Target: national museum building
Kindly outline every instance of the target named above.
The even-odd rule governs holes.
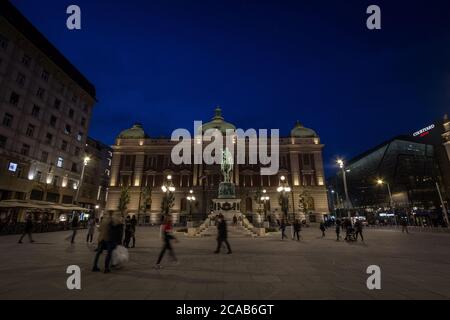
[[[173,205],[169,212],[176,221],[186,221],[186,217],[190,214],[198,220],[202,220],[213,211],[213,199],[217,198],[219,184],[222,180],[220,165],[192,164],[174,165],[171,160],[172,148],[180,142],[164,138],[150,138],[140,124],[135,124],[132,128],[122,131],[118,136],[113,147],[110,185],[106,209],[130,215],[136,215],[140,223],[157,223],[161,220],[162,203],[165,193],[161,190],[169,175],[175,189]],[[260,175],[260,164],[238,164],[234,160],[231,181],[235,185],[236,197],[240,199],[240,211],[250,219],[260,219],[263,214],[274,219],[282,217],[279,187],[283,176],[290,189],[287,195],[289,204],[288,215],[308,221],[321,221],[328,212],[328,204],[323,167],[322,152],[324,145],[320,143],[320,139],[314,130],[307,128],[298,122],[287,137],[281,137],[279,141],[279,169],[276,175]],[[202,131],[213,128],[225,133],[228,129],[237,130],[234,125],[225,121],[220,108],[216,108],[213,119],[201,127]],[[129,196],[129,202],[124,210],[119,210],[119,200],[125,193]],[[244,147],[248,156],[248,141]],[[189,140],[194,149],[194,139]],[[206,147],[207,143],[203,141],[202,148]],[[265,200],[261,200],[262,195]]]

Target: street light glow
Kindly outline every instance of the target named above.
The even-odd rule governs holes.
[[[282,188],[281,186],[277,188],[278,193],[279,192],[283,191],[283,186]]]
[[[167,178],[167,180],[172,180],[172,176],[170,175],[168,175]]]
[[[281,178],[281,181],[285,181],[285,176],[281,176],[280,180]]]
[[[337,163],[340,167],[341,168],[343,168],[344,164],[344,161],[341,159],[339,159],[336,161]]]
[[[385,182],[381,179],[378,179],[377,182],[377,184],[381,184],[380,185],[384,183]]]
[[[167,187],[163,185],[161,188],[163,192],[167,192]]]

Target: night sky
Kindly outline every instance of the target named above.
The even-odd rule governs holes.
[[[137,121],[142,122],[148,134],[154,137],[169,136],[174,128],[192,128],[194,120],[209,121],[217,104],[221,106],[226,119],[240,128],[279,128],[282,135],[288,135],[297,120],[317,131],[325,145],[325,166],[329,175],[335,171],[334,159],[339,155],[348,159],[398,134],[411,132],[428,125],[450,110],[450,1],[300,1],[168,0],[128,1],[96,0],[13,0],[13,4],[97,87],[97,100],[89,135],[111,145],[117,134]],[[71,4],[80,5],[82,12],[82,31],[69,31],[66,27],[66,7]],[[366,7],[371,4],[380,5],[382,12],[382,30],[371,31],[366,28]]]

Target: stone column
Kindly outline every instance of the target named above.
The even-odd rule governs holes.
[[[120,159],[122,154],[119,152],[113,152],[113,154],[111,166],[111,170],[110,185],[111,187],[115,187],[119,185],[119,175]]]
[[[142,180],[142,176],[144,165],[144,160],[145,158],[143,153],[139,153],[141,154],[136,154],[136,158],[134,170],[134,181],[133,186],[135,186],[139,187],[141,184]]]
[[[292,177],[292,180],[293,186],[298,186],[300,185],[299,172],[298,153],[296,152],[291,151],[289,152],[290,158],[290,165]]]
[[[323,164],[322,155],[321,151],[314,153],[314,157],[316,174],[316,182],[315,180],[316,185],[323,186],[324,186],[325,182],[324,181],[325,177],[324,176],[324,171]]]

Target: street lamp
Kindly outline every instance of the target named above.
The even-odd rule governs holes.
[[[266,221],[267,217],[267,207],[266,202],[270,200],[270,197],[266,195],[266,191],[265,189],[261,192],[263,192],[263,196],[261,196],[261,201],[263,201],[264,209],[264,221]]]
[[[288,185],[285,176],[281,176],[280,179],[280,184],[277,190],[281,195],[281,201],[282,209],[284,214],[284,218],[286,219],[288,214],[288,211],[289,201],[287,193],[291,192],[291,188]]]
[[[447,210],[444,203],[441,193],[439,183],[436,181],[435,183],[436,189],[438,193],[440,200],[442,208],[443,214],[443,216],[445,220],[447,227],[449,227],[449,220]]]
[[[187,199],[189,203],[189,215],[190,221],[194,220],[192,218],[192,202],[196,200],[195,196],[193,194],[193,190],[191,190],[189,191],[190,195],[186,197],[188,198]]]
[[[77,190],[75,198],[75,203],[79,202],[78,201],[79,194],[84,177],[85,169],[86,166],[89,162],[91,160],[89,156],[85,156],[83,161],[83,165],[81,174],[80,178],[80,182],[77,187]]]
[[[349,200],[347,184],[346,176],[346,172],[349,172],[349,169],[348,171],[345,169],[344,162],[342,159],[338,159],[337,162],[341,170],[343,176],[343,180],[345,195],[345,203],[344,207],[347,211],[347,215],[351,222],[351,216],[349,208]]]
[[[173,200],[173,193],[176,190],[173,184],[171,175],[166,176],[166,180],[163,184],[161,188],[164,193],[165,193],[164,198],[164,210],[166,215],[170,214],[169,213],[170,208],[170,204]]]
[[[393,209],[394,216],[394,220],[395,224],[397,224],[396,219],[394,208],[394,203],[392,197],[390,186],[390,184],[381,179],[378,179],[377,182],[378,185],[381,185],[386,184],[389,196],[390,202],[390,207],[392,211]]]

